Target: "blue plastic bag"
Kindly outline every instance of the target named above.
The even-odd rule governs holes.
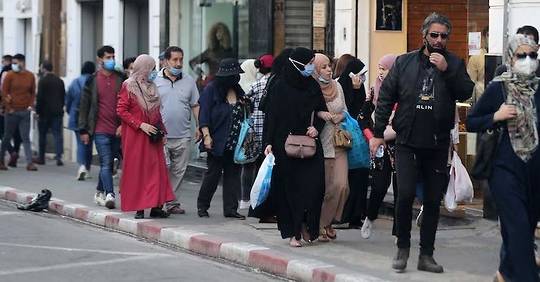
[[[370,168],[370,160],[369,147],[357,120],[353,119],[348,112],[344,112],[345,118],[342,124],[342,128],[347,131],[351,133],[352,137],[352,148],[348,152],[348,161],[349,169],[366,168]]]
[[[255,141],[256,135],[251,118],[248,118],[246,112],[244,112],[244,121],[242,122],[237,144],[235,148],[234,155],[234,162],[237,164],[245,164],[254,162],[258,158],[259,152],[259,143]]]
[[[271,186],[272,171],[275,164],[275,159],[274,155],[270,153],[266,157],[263,162],[259,170],[251,190],[250,197],[251,206],[253,209],[260,205],[267,199]]]

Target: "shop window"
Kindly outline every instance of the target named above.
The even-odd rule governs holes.
[[[88,1],[89,2],[81,2],[81,34],[85,34],[81,38],[81,62],[88,61],[95,61],[96,57],[96,50],[102,45],[103,31],[103,5],[102,1],[96,1],[92,2]]]
[[[124,3],[124,32],[123,57],[125,58],[138,56],[140,54],[148,53],[149,30],[148,13],[148,0],[126,0]]]
[[[191,73],[198,78],[202,76],[213,76],[217,71],[220,60],[226,57],[235,57],[241,60],[255,57],[271,51],[272,40],[271,11],[271,1],[256,1],[242,0],[238,1],[228,0],[212,0],[189,1],[169,0],[170,7],[169,20],[164,21],[170,23],[169,30],[170,44],[177,44],[184,49],[185,64],[189,64]],[[180,24],[175,26],[176,20]]]

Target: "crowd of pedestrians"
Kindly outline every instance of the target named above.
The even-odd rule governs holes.
[[[8,170],[3,157],[9,152],[8,166],[16,167],[20,144],[24,147],[27,170],[34,171],[46,161],[47,132],[54,135],[56,165],[63,166],[63,114],[68,112],[67,128],[73,131],[77,141],[77,179],[83,181],[90,177],[93,144],[97,150],[100,168],[94,199],[96,204],[114,210],[117,198],[113,183],[117,160],[122,162],[120,186],[121,211],[133,212],[136,219],[144,218],[147,209],[151,218],[164,218],[186,212],[181,204],[183,180],[190,157],[191,143],[199,143],[200,151],[206,153],[207,168],[197,198],[197,213],[200,218],[211,217],[208,211],[220,181],[223,187],[223,216],[242,220],[246,218],[239,210],[249,208],[248,216],[259,218],[261,223],[276,223],[283,239],[292,247],[338,239],[337,226],[360,229],[362,238],[370,239],[380,207],[389,187],[393,190],[395,212],[392,233],[396,238],[397,250],[391,267],[400,273],[407,268],[411,245],[412,208],[416,197],[422,201],[418,270],[440,273],[445,270],[433,259],[441,202],[449,181],[449,151],[454,150],[456,123],[456,101],[467,101],[475,91],[474,106],[467,120],[468,129],[475,132],[496,131],[501,133],[488,181],[499,212],[503,242],[497,281],[538,281],[534,252],[534,232],[538,218],[538,139],[538,33],[525,28],[509,40],[506,66],[490,85],[474,85],[463,61],[447,49],[453,26],[446,17],[433,13],[422,23],[422,48],[402,55],[387,54],[380,59],[374,87],[365,93],[367,66],[349,53],[335,59],[302,47],[284,49],[276,58],[269,54],[241,62],[232,57],[229,31],[216,24],[209,36],[209,49],[189,62],[190,67],[197,69],[197,62],[209,62],[211,72],[204,80],[192,78],[184,69],[184,51],[176,46],[170,46],[160,54],[158,69],[155,58],[145,54],[125,59],[122,66],[116,66],[114,48],[106,45],[98,49],[96,62],[83,62],[80,76],[72,81],[66,91],[63,81],[54,74],[52,62],[42,61],[38,81],[25,67],[25,55],[3,56],[1,77],[2,119],[0,170]],[[268,197],[260,206],[250,206],[251,189],[263,160],[269,153],[276,157]],[[364,166],[351,165],[352,144],[362,141],[367,145],[362,153],[372,161]],[[36,112],[39,135],[38,155],[33,159],[30,143],[31,110]],[[252,132],[249,162],[239,162],[237,148],[244,146],[245,123]],[[341,126],[351,118],[359,129],[361,140]]]

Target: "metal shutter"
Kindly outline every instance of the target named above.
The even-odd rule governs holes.
[[[312,48],[312,0],[285,0],[285,47],[301,47]]]

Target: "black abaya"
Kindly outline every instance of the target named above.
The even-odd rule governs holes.
[[[272,149],[276,159],[276,164],[273,171],[271,188],[275,197],[273,202],[277,204],[277,213],[278,225],[282,238],[289,238],[294,237],[299,240],[304,223],[313,241],[319,234],[319,228],[321,208],[324,196],[324,158],[321,143],[317,139],[317,154],[311,159],[296,159],[287,157],[284,148],[285,140],[289,134],[305,135],[310,124],[311,114],[315,113],[314,126],[320,133],[325,122],[317,118],[317,111],[326,111],[326,105],[318,83],[310,77],[305,78],[290,64],[285,67],[283,76],[276,81],[269,93],[271,97],[266,119],[268,123],[266,138],[266,144],[272,145]]]

